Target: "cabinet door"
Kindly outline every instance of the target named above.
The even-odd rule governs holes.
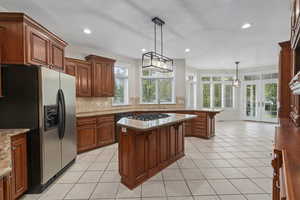
[[[148,175],[148,150],[147,143],[148,145],[147,138],[148,137],[147,133],[145,134],[137,134],[135,137],[135,159],[134,157],[135,165],[134,169],[135,174],[136,182],[139,182],[145,179]]]
[[[177,129],[176,131],[177,135],[177,146],[176,150],[177,152],[175,153],[180,154],[184,152],[184,135],[183,124],[180,124]]]
[[[96,125],[83,125],[85,126],[81,126],[77,127],[77,140],[78,152],[81,152],[87,150],[92,149],[96,147]]]
[[[100,146],[113,143],[115,142],[115,127],[114,118],[112,117],[102,117],[98,119],[97,128],[97,144]]]
[[[26,134],[21,134],[23,135],[19,135],[12,138],[12,198],[15,199],[25,193],[28,187],[27,182],[27,151]]]
[[[49,47],[50,43],[49,38],[44,35],[38,31],[32,28],[28,27],[28,32],[27,38],[28,36],[27,43],[27,63],[35,65],[48,65],[49,63]]]
[[[160,163],[162,163],[162,164],[168,161],[169,157],[169,127],[164,127],[158,130],[161,132],[159,133],[160,141]]]
[[[156,172],[159,165],[159,157],[158,134],[157,130],[153,130],[148,136],[148,161],[149,159],[148,164],[149,175],[151,176]]]
[[[104,65],[105,73],[103,73],[104,77],[103,76],[104,83],[104,87],[103,89],[105,96],[114,96],[114,73],[113,64],[111,63],[105,63]]]
[[[93,73],[93,96],[111,97],[114,96],[114,78],[113,63],[101,62],[99,62],[94,64]]]
[[[76,90],[77,96],[82,97],[88,97],[92,96],[91,79],[91,66],[87,64],[79,63],[78,63],[76,67]]]
[[[66,60],[65,61],[65,73],[73,76],[76,76],[76,64],[73,62]]]
[[[172,158],[176,156],[176,136],[177,136],[175,127],[173,126],[171,126],[170,129],[170,135],[169,133],[170,139],[169,137],[170,141],[169,147],[170,149],[170,157]]]
[[[93,91],[93,96],[94,96],[98,97],[105,96],[104,91],[105,86],[105,82],[104,79],[106,79],[105,71],[103,63],[95,63],[93,66],[93,87],[92,85]]]
[[[4,181],[2,177],[0,180],[0,200],[4,200]]]
[[[51,42],[51,46],[50,51],[51,52],[50,57],[51,58],[50,61],[51,68],[58,71],[64,71],[64,47],[61,46],[53,42]]]

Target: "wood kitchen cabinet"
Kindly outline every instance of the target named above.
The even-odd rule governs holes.
[[[0,28],[4,29],[3,38],[6,38],[3,40],[2,57],[1,64],[9,64],[32,65],[40,65],[47,66],[52,69],[60,71],[64,71],[64,50],[67,45],[67,43],[28,16],[23,13],[18,13],[0,12]]]
[[[115,128],[114,115],[105,115],[103,116],[88,117],[78,118],[77,121],[77,144],[78,152],[83,152],[89,150],[106,145],[111,144],[115,142]]]
[[[98,146],[101,146],[114,143],[115,139],[115,124],[114,115],[109,115],[111,116],[102,116],[97,118],[97,142]]]
[[[92,95],[92,79],[91,81],[92,71],[91,64],[88,62],[82,60],[70,58],[65,58],[65,72],[68,74],[76,77],[76,96],[79,97],[91,97]]]
[[[11,195],[11,176],[9,173],[8,175],[1,178],[0,179],[0,200],[12,200]]]
[[[11,187],[12,195],[12,199],[16,199],[26,192],[28,188],[27,181],[27,148],[26,133],[23,134],[15,136],[13,136],[11,140],[12,150],[12,182]]]
[[[278,92],[279,102],[278,114],[279,118],[288,118],[290,114],[291,110],[291,100],[292,96],[291,91],[289,87],[289,81],[290,83],[292,76],[293,78],[292,67],[292,52],[291,45],[290,41],[280,42],[279,44],[281,48],[279,56],[279,88]]]
[[[99,97],[113,97],[114,95],[114,66],[115,60],[98,56],[94,55],[90,55],[85,58],[88,62],[90,62],[92,66],[92,96]]]
[[[88,117],[90,118],[79,118],[77,121],[77,146],[78,152],[81,152],[95,148],[97,146],[96,139],[96,119],[92,117]]]
[[[122,131],[120,135],[119,146],[119,171],[122,178],[121,182],[131,189],[135,188],[140,184],[156,174],[160,171],[184,156],[184,134],[183,123],[177,123],[172,125],[168,125],[150,130],[145,130],[145,131],[128,128],[122,128]]]

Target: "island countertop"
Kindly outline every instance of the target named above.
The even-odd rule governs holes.
[[[158,119],[154,120],[144,121],[139,120],[131,119],[125,117],[121,119],[117,122],[117,125],[123,127],[130,128],[142,131],[146,131],[150,130],[163,126],[169,125],[175,123],[182,122],[188,120],[193,119],[197,117],[197,115],[185,114],[169,113],[165,113],[169,115],[169,117]]]
[[[115,114],[133,112],[171,112],[169,113],[176,112],[205,112],[217,114],[223,111],[222,109],[209,109],[194,107],[190,108],[186,107],[181,107],[183,108],[117,108],[100,111],[91,112],[87,112],[77,113],[76,116],[79,117],[88,117],[104,115],[111,114]]]

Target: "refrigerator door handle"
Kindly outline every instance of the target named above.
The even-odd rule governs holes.
[[[65,103],[63,91],[60,88],[58,91],[57,104],[58,102],[58,131],[59,137],[61,140],[64,136],[65,128]]]

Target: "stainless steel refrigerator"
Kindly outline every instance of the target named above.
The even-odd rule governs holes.
[[[28,150],[28,162],[29,192],[34,193],[38,193],[42,191],[62,173],[67,168],[75,161],[77,152],[75,104],[75,77],[43,67],[31,66],[11,66],[3,66],[4,98],[0,98],[0,128],[28,128],[32,130],[27,134]]]

